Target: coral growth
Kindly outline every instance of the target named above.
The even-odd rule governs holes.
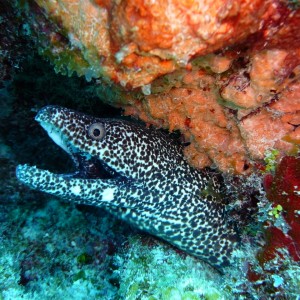
[[[289,156],[283,158],[277,168],[273,178],[271,178],[269,174],[265,180],[265,185],[267,192],[267,196],[272,203],[274,203],[274,208],[279,207],[282,215],[288,226],[288,228],[285,233],[279,228],[272,226],[266,230],[266,244],[259,256],[261,262],[265,262],[271,259],[275,258],[276,254],[280,254],[280,249],[286,248],[295,261],[300,261],[300,158]]]
[[[162,79],[153,83],[152,88],[154,92],[150,95],[145,95],[142,100],[131,100],[125,108],[125,114],[135,115],[147,122],[173,130],[180,130],[184,135],[186,140],[191,142],[190,146],[185,149],[186,156],[194,167],[203,167],[215,163],[219,169],[236,173],[243,173],[248,172],[253,160],[262,160],[266,151],[271,148],[276,148],[282,153],[296,153],[300,143],[300,79],[292,79],[286,78],[284,82],[276,85],[269,83],[268,88],[264,88],[267,83],[258,77],[265,76],[265,70],[261,69],[255,73],[250,72],[249,78],[240,76],[235,73],[216,82],[215,77],[202,70],[196,70],[178,72],[176,78],[180,78],[180,83],[170,76],[166,76]],[[272,57],[272,62],[276,64],[277,56],[270,50],[259,56],[261,61],[254,63],[259,65],[264,64],[266,54]],[[156,92],[157,88],[167,85],[164,92]],[[274,69],[269,72],[279,80]],[[247,67],[253,70],[252,59]],[[251,96],[255,101],[247,98]],[[226,97],[232,101],[227,102]],[[220,96],[218,90],[222,91]]]
[[[50,1],[36,0],[38,7],[31,3],[31,9],[27,13],[29,26],[39,37],[39,51],[54,63],[56,70],[66,74],[84,75],[88,80],[102,78],[95,85],[102,100],[125,109],[126,114],[134,115],[149,123],[173,130],[179,130],[191,145],[185,150],[186,156],[192,165],[199,168],[214,164],[221,170],[240,174],[252,171],[253,162],[262,160],[267,149],[278,148],[281,157],[285,154],[294,154],[299,150],[300,136],[300,65],[300,36],[298,30],[300,23],[300,8],[287,1],[241,1],[229,2],[208,0],[199,2],[165,1],[146,2],[137,0],[119,2],[105,1]],[[105,89],[114,92],[102,94]]]
[[[146,1],[135,0],[122,2],[104,1],[82,1],[76,2],[67,0],[61,1],[51,1],[35,0],[50,18],[55,20],[67,33],[71,48],[82,52],[82,56],[87,65],[91,66],[89,76],[97,77],[101,74],[125,86],[138,87],[149,83],[159,76],[173,71],[180,65],[185,65],[192,56],[208,54],[225,46],[242,41],[248,36],[259,30],[261,25],[256,18],[260,18],[265,23],[276,10],[269,2],[259,0],[251,1],[236,1],[233,6],[231,2],[225,3],[220,0],[214,1],[210,0],[202,2],[162,1]],[[53,34],[52,39],[57,43],[57,37]]]
[[[214,160],[220,169],[231,169],[243,171],[244,163],[247,158],[246,151],[242,142],[238,128],[234,122],[226,118],[226,113],[218,103],[216,91],[211,86],[213,78],[201,72],[196,71],[185,74],[182,78],[182,82],[187,84],[190,87],[171,89],[168,93],[148,95],[142,104],[137,103],[132,107],[126,108],[125,113],[130,114],[138,114],[144,121],[152,123],[154,121],[159,120],[159,125],[169,128],[171,130],[179,130],[185,134],[185,140],[194,142],[184,150],[186,155],[197,167],[204,167],[210,164],[210,159]],[[196,90],[193,85],[201,85]],[[148,112],[146,114],[140,113],[144,111]]]

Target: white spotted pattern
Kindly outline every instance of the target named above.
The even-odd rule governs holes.
[[[182,146],[178,144],[166,134],[160,131],[137,124],[115,119],[102,119],[89,116],[64,108],[53,106],[47,106],[38,113],[36,120],[43,125],[48,124],[46,130],[50,128],[56,135],[50,134],[54,141],[73,157],[82,177],[66,177],[25,165],[17,167],[17,176],[19,180],[33,188],[42,191],[81,203],[103,207],[113,214],[142,229],[167,241],[185,251],[204,260],[220,270],[230,263],[231,254],[237,243],[237,235],[235,231],[225,220],[224,208],[218,175],[208,170],[199,171],[192,168],[186,163],[182,153]],[[105,131],[100,140],[88,135],[90,126],[99,122]],[[101,179],[97,172],[99,163],[115,177],[110,179]],[[94,136],[100,133],[94,131]]]

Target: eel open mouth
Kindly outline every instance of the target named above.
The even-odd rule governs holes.
[[[73,153],[70,155],[75,165],[76,169],[75,173],[69,174],[65,174],[62,176],[74,178],[91,179],[110,179],[118,177],[118,176],[117,172],[112,169],[96,158],[92,157],[87,157],[87,155],[86,154],[77,152],[78,153]]]
[[[96,157],[91,156],[90,154],[79,151],[68,139],[62,132],[53,125],[49,123],[45,122],[39,120],[37,114],[36,120],[40,122],[40,124],[46,131],[51,139],[66,152],[68,153],[72,160],[76,169],[75,173],[61,174],[59,175],[62,176],[71,178],[92,179],[110,179],[118,177],[118,173],[108,166],[103,162]]]
[[[39,118],[40,114],[39,112],[35,118],[45,130],[53,141],[69,155],[73,162],[75,167],[75,171],[71,173],[61,174],[56,174],[56,176],[60,176],[65,178],[96,179],[111,179],[119,177],[118,173],[96,157],[91,156],[89,153],[85,153],[76,148],[62,131],[54,125]],[[28,165],[27,168],[31,168]]]

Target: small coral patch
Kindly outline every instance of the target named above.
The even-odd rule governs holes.
[[[283,233],[280,229],[273,227],[268,228],[266,235],[266,244],[259,258],[261,262],[264,262],[274,258],[278,254],[280,255],[278,251],[281,247],[287,249],[292,258],[296,261],[300,261],[300,157],[285,156],[281,161],[277,168],[273,180],[269,184],[270,176],[268,176],[268,182],[265,186],[269,200],[274,203],[274,208],[278,207],[282,208],[281,212],[289,228],[287,234]]]

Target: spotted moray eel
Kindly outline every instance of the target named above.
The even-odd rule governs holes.
[[[35,189],[80,203],[93,206],[103,207],[108,211],[142,230],[165,240],[188,253],[205,261],[219,270],[230,264],[233,249],[237,246],[237,233],[226,221],[225,207],[216,174],[207,170],[200,171],[193,168],[186,162],[182,152],[182,146],[169,137],[166,133],[134,123],[116,119],[96,118],[65,108],[54,106],[47,106],[40,110],[35,118],[54,141],[72,157],[78,170],[73,174],[66,175],[53,173],[33,166],[19,165],[16,172],[17,178],[25,184]],[[99,170],[104,168],[110,176],[102,179]]]

